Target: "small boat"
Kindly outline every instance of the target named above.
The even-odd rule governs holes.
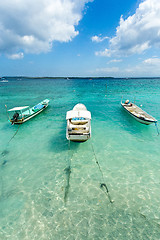
[[[67,111],[66,118],[67,121],[66,136],[67,139],[72,141],[83,142],[87,140],[91,137],[91,115],[90,111],[88,111],[84,104],[78,103],[78,104],[74,106],[73,110],[69,111]]]
[[[34,117],[40,113],[48,107],[49,100],[47,99],[44,100],[36,105],[32,107],[27,106],[19,107],[15,107],[7,111],[10,113],[12,112],[13,113],[11,118],[9,118],[10,122],[13,124],[21,124],[25,122]]]
[[[4,80],[0,81],[0,82],[5,83],[9,81],[7,80]]]
[[[128,100],[126,100],[123,104],[121,100],[121,106],[134,118],[141,123],[144,124],[148,125],[153,123],[157,123],[157,120],[153,117],[144,111],[139,107],[133,103]]]
[[[0,79],[1,81],[0,82],[4,83],[9,81],[4,77],[3,77],[1,78]]]

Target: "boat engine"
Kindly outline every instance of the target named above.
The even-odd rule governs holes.
[[[19,115],[16,111],[13,116],[12,125],[13,125],[16,120],[17,122],[17,120],[19,116]]]

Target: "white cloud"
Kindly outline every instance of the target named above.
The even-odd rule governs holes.
[[[11,54],[16,54],[20,51],[23,51],[27,53],[38,53],[51,51],[52,46],[53,41],[67,42],[71,40],[80,33],[75,29],[82,17],[82,12],[84,8],[86,3],[92,1],[92,0],[50,0],[7,0],[3,1],[0,1],[0,53]]]
[[[144,59],[143,63],[149,65],[154,66],[158,66],[156,65],[160,66],[160,58],[149,58],[145,60]]]
[[[160,76],[160,58],[156,57],[152,57],[144,60],[143,61],[138,63],[137,65],[127,66],[122,69],[121,70],[120,74],[125,76],[134,77],[156,77]]]
[[[130,16],[125,20],[121,17],[119,26],[117,28],[115,37],[111,38],[109,42],[109,48],[106,48],[105,51],[97,52],[96,55],[105,56],[117,55],[118,56],[126,56],[134,54],[139,54],[152,47],[160,47],[160,0],[145,0],[141,2],[134,15]]]
[[[13,60],[22,59],[23,59],[24,55],[21,51],[20,53],[10,54],[12,55],[7,55],[8,58]]]
[[[113,67],[111,68],[97,68],[96,71],[98,73],[105,74],[109,73],[116,74],[114,73],[119,72],[119,68],[117,67]]]
[[[103,41],[109,38],[106,36],[105,37],[97,36],[96,35],[91,37],[92,42],[97,42],[98,43]]]
[[[122,59],[113,59],[108,62],[110,63],[117,63],[122,62]]]
[[[110,57],[111,55],[111,51],[108,49],[103,50],[105,51],[99,51],[95,52],[95,55],[98,56]]]
[[[136,64],[132,63],[133,64],[129,64],[129,62],[127,62],[120,67],[116,66],[117,67],[106,67],[98,68],[91,72],[93,74],[91,75],[99,76],[103,76],[122,77],[159,77],[160,75],[160,58],[156,57],[151,57],[153,58],[150,58],[136,62]],[[115,60],[117,59],[112,59]],[[111,61],[112,63],[112,60]]]

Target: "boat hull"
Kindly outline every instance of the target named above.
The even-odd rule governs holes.
[[[158,121],[156,120],[150,120],[146,119],[148,120],[144,119],[140,118],[141,117],[136,116],[126,108],[125,107],[123,103],[121,103],[121,105],[126,112],[130,114],[129,115],[133,117],[134,119],[143,124],[148,125],[153,124],[151,123],[155,123]]]
[[[20,120],[14,122],[14,124],[21,124],[29,120],[37,115],[43,111],[49,106],[47,105],[46,107],[31,115],[25,118],[20,119]],[[11,121],[12,123],[12,120]]]
[[[67,140],[69,140],[75,142],[85,142],[86,141],[91,137],[90,134],[83,135],[69,134],[67,132],[67,137],[66,135]]]

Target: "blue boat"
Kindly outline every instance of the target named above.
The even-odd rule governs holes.
[[[37,115],[43,111],[48,107],[49,101],[50,100],[46,99],[36,105],[32,107],[27,106],[19,107],[15,107],[7,111],[10,113],[12,113],[12,117],[11,118],[9,117],[10,122],[13,124],[21,124],[29,120]]]

